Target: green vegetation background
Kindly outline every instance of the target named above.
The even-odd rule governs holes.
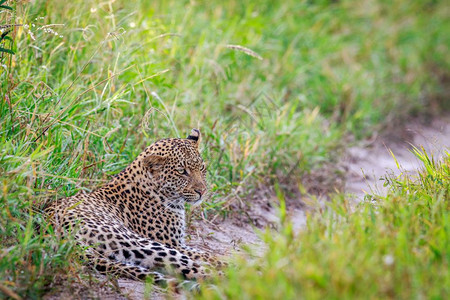
[[[332,165],[338,161],[341,150],[349,143],[395,127],[411,115],[438,112],[448,108],[450,13],[446,1],[181,1],[37,1],[6,1],[14,10],[2,10],[1,24],[24,24],[9,34],[14,42],[2,41],[2,47],[12,47],[16,55],[1,53],[0,84],[1,91],[0,112],[0,241],[2,248],[0,267],[0,291],[35,298],[45,293],[51,281],[73,275],[77,268],[77,248],[70,239],[60,239],[51,233],[45,233],[46,224],[33,208],[46,200],[71,195],[82,189],[91,190],[125,167],[146,145],[159,138],[186,135],[192,127],[199,127],[203,134],[203,154],[209,165],[209,179],[213,196],[202,208],[206,213],[220,211],[227,203],[229,194],[238,193],[248,194],[262,182],[301,185],[302,179],[322,169],[331,179],[340,175]],[[285,286],[304,287],[317,297],[364,295],[362,290],[339,289],[343,285],[329,285],[333,275],[325,272],[322,277],[314,273],[319,278],[312,286],[285,281]],[[448,213],[439,210],[439,217],[427,221],[445,225],[445,229],[425,228],[445,239],[435,245],[443,266],[448,265],[448,254],[441,246],[448,246]],[[353,284],[359,280],[345,265],[335,273]],[[420,287],[433,285],[433,295],[441,295],[436,281],[413,278]],[[400,290],[374,290],[374,296],[405,296]],[[368,279],[379,278],[385,269],[372,269],[378,272],[357,275]],[[344,245],[334,245],[336,261],[345,256]],[[311,237],[307,241],[321,252],[330,253],[333,248],[323,248]],[[331,267],[312,260],[308,263],[318,272]],[[373,247],[362,240],[355,241],[354,249]],[[441,198],[432,197],[421,209],[427,209]],[[428,270],[416,267],[415,260],[409,260],[413,272]],[[405,251],[418,241],[405,240]],[[448,209],[448,199],[439,205],[437,209]],[[448,177],[444,177],[443,185],[448,197]],[[40,224],[42,232],[35,235],[35,224]],[[342,293],[333,294],[326,288],[330,286]],[[342,232],[352,235],[353,231],[344,226]],[[367,238],[372,236],[368,230],[360,233]],[[229,276],[242,282],[251,279]],[[300,264],[297,269],[311,270]],[[240,291],[230,285],[229,291]],[[433,272],[443,272],[438,266]]]

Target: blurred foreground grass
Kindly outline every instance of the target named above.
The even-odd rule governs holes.
[[[225,2],[213,1],[37,1],[6,1],[15,11],[1,10],[1,24],[24,24],[12,30],[14,56],[7,54],[0,55],[0,188],[0,242],[2,246],[0,269],[0,289],[29,297],[39,297],[56,276],[77,268],[68,268],[77,252],[70,239],[56,239],[53,234],[34,233],[33,224],[47,225],[31,208],[45,199],[71,195],[82,189],[92,189],[126,166],[146,145],[159,138],[186,135],[192,127],[199,127],[204,135],[203,153],[209,165],[209,176],[213,197],[204,207],[205,211],[221,209],[235,192],[248,194],[261,182],[272,184],[279,181],[294,185],[311,172],[324,169],[332,184],[335,171],[331,166],[339,159],[339,152],[352,135],[357,139],[370,136],[382,128],[398,124],[411,114],[440,111],[448,97],[445,85],[450,63],[448,48],[450,36],[449,8],[445,1],[229,1]],[[330,183],[324,190],[334,190]]]
[[[225,276],[216,280],[213,286],[203,286],[201,297],[195,298],[212,299],[447,299],[450,292],[450,237],[450,156],[448,152],[442,162],[435,162],[428,154],[418,151],[417,156],[424,164],[418,176],[407,176],[399,178],[386,178],[390,191],[386,197],[371,196],[355,207],[341,196],[335,198],[308,215],[307,228],[296,235],[293,231],[292,224],[286,223],[282,232],[278,235],[268,231],[263,235],[268,249],[264,256],[253,260],[243,257],[236,259],[236,268],[230,268]]]

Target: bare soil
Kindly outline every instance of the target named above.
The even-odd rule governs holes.
[[[352,147],[348,149],[347,154],[344,159],[344,167],[346,171],[345,191],[353,196],[355,200],[362,200],[366,194],[386,195],[386,187],[383,186],[385,174],[397,177],[403,174],[410,174],[415,173],[420,166],[420,162],[412,152],[413,148],[423,149],[437,160],[441,159],[446,151],[450,151],[450,115],[448,115],[429,122],[419,121],[414,121],[409,123],[403,128],[399,130],[393,131],[389,134],[382,137],[378,137],[366,142],[363,146]]]

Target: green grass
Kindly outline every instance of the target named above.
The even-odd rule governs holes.
[[[444,79],[448,77],[450,58],[447,51],[450,37],[449,10],[445,1],[293,1],[122,1],[49,1],[38,0],[32,3],[21,1],[6,1],[15,11],[1,11],[0,24],[25,24],[11,33],[15,55],[0,53],[0,214],[0,243],[3,249],[11,249],[0,264],[0,287],[6,287],[22,296],[39,297],[52,280],[52,275],[66,272],[76,253],[70,240],[61,241],[43,233],[32,235],[32,224],[47,226],[31,208],[49,199],[71,195],[82,189],[91,190],[125,167],[145,146],[162,137],[186,136],[192,127],[199,127],[203,134],[203,154],[209,165],[209,179],[213,197],[202,209],[216,213],[226,206],[227,195],[239,192],[245,196],[255,190],[260,182],[272,184],[279,181],[296,187],[307,174],[325,169],[330,178],[337,175],[332,167],[349,137],[364,138],[383,128],[397,124],[412,114],[437,111],[446,104],[447,97]],[[0,46],[9,47],[5,39]],[[333,190],[332,184],[324,189]]]
[[[203,286],[200,298],[207,299],[422,299],[446,299],[450,291],[450,237],[450,154],[448,153],[442,162],[434,162],[426,153],[416,152],[424,165],[418,176],[409,176],[389,179],[389,194],[384,197],[375,196],[369,197],[355,208],[344,196],[337,197],[323,207],[316,205],[311,207],[320,207],[308,215],[307,228],[296,236],[293,232],[291,223],[285,223],[282,232],[278,234],[267,231],[264,237],[268,250],[262,257],[250,260],[246,256],[235,259],[235,267],[229,269],[224,277],[216,279],[213,286]]]

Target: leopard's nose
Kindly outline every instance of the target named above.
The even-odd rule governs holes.
[[[196,189],[194,190],[201,198],[204,193],[205,193],[206,189]]]

